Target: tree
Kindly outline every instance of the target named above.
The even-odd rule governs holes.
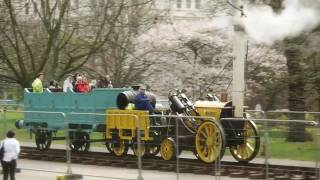
[[[268,110],[281,109],[287,106],[286,100],[287,96],[287,77],[286,58],[283,56],[281,51],[275,49],[268,46],[254,43],[249,43],[248,50],[248,58],[246,62],[246,75],[245,73],[246,81],[246,105],[252,108],[254,108],[256,104],[260,104],[264,110]]]
[[[116,27],[118,21],[125,9],[131,6],[128,0],[113,0],[103,1],[98,5],[88,1],[81,1],[81,4],[74,4],[69,0],[56,1],[42,0],[32,0],[31,3],[14,2],[10,0],[4,0],[1,7],[2,9],[1,14],[4,18],[0,23],[0,62],[1,66],[0,79],[7,82],[16,83],[23,87],[29,87],[32,81],[39,72],[46,72],[48,78],[55,78],[59,80],[65,75],[78,69],[90,60],[104,45],[110,41],[110,36]],[[94,8],[96,9],[99,7],[98,11],[90,11]],[[33,9],[33,13],[29,12]]]
[[[211,87],[218,85],[215,90],[215,93],[226,87],[228,83],[221,85],[221,83],[225,82],[225,77],[230,76],[229,71],[220,70],[226,67],[230,68],[231,55],[230,44],[226,39],[228,39],[227,32],[230,30],[222,29],[217,29],[213,28],[215,25],[209,21],[201,21],[199,22],[178,22],[174,24],[170,24],[160,23],[139,38],[145,52],[148,52],[155,63],[146,74],[145,81],[152,85],[153,90],[158,94],[163,96],[167,95],[168,90],[176,88],[183,88],[187,89],[189,95],[193,97],[193,99],[203,98],[204,93]]]
[[[286,38],[283,42],[284,55],[285,55],[287,60],[288,82],[288,104],[289,110],[294,111],[306,111],[306,98],[305,89],[306,85],[305,74],[305,68],[303,64],[304,57],[305,53],[305,48],[309,31],[308,33],[305,31],[297,35]],[[305,127],[305,124],[297,123],[289,123],[289,131],[287,141],[294,142],[303,142],[308,139]],[[275,3],[271,3],[272,7],[278,12],[283,9],[282,5],[283,1],[282,0]],[[301,1],[301,6],[306,5],[313,6],[315,9],[320,8],[320,4],[307,1]],[[297,119],[301,120],[305,118],[304,114],[298,114],[290,114],[290,119]]]
[[[284,55],[286,56],[287,60],[288,75],[289,79],[288,84],[288,102],[289,110],[294,111],[304,111],[306,110],[304,90],[305,82],[302,75],[303,71],[303,67],[301,65],[302,57],[303,59],[302,53],[301,46],[303,42],[303,35],[298,37],[285,40],[285,47]],[[287,141],[293,142],[296,141],[303,142],[307,139],[306,135],[305,124],[297,123],[290,123],[290,129],[288,134]],[[300,119],[300,120],[304,119],[304,114],[290,114],[290,119]]]
[[[137,37],[142,34],[153,25],[155,15],[151,8],[152,8],[152,3],[148,0],[135,0],[128,3],[130,4],[118,19],[115,25],[116,26],[110,34],[109,42],[103,46],[97,54],[98,62],[92,65],[89,62],[86,67],[87,71],[94,77],[109,74],[112,78],[114,87],[121,87],[136,83],[140,83],[144,72],[150,67],[153,62],[148,58],[148,53],[142,52],[137,45]],[[96,66],[101,68],[97,71],[93,71]]]

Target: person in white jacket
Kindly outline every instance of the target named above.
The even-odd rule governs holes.
[[[15,180],[15,174],[17,163],[16,161],[20,152],[20,143],[14,138],[15,136],[15,132],[11,130],[10,129],[7,133],[7,138],[6,138],[1,142],[0,147],[0,148],[4,147],[4,154],[2,159],[1,160],[2,167],[3,171],[3,180],[8,180],[8,176],[10,173],[10,178],[11,180]]]
[[[74,79],[72,75],[68,75],[68,76],[64,82],[63,85],[63,92],[67,92],[69,90],[67,89],[73,90],[74,89],[73,84]]]

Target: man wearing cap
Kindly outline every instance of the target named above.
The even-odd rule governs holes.
[[[145,93],[146,89],[145,86],[140,86],[139,91],[139,92],[135,98],[135,109],[140,110],[148,110],[149,112],[149,114],[153,114],[154,110],[153,105],[152,107],[151,102],[149,98]]]
[[[42,81],[44,77],[44,74],[43,73],[39,73],[36,78],[33,82],[32,84],[33,92],[36,93],[41,93],[43,92],[43,88]]]

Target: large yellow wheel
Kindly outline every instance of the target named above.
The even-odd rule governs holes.
[[[132,145],[132,149],[134,153],[134,155],[138,156],[140,153],[140,156],[144,156],[146,152],[146,148],[144,143],[141,143],[140,146],[140,151],[138,151],[138,144],[135,142],[133,142]]]
[[[108,144],[109,147],[111,151],[111,153],[115,155],[116,156],[122,156],[127,154],[128,150],[128,143],[125,141],[119,141],[121,142],[117,142]]]
[[[240,134],[240,135],[242,139],[241,142],[243,143],[233,146],[230,147],[230,151],[233,157],[237,160],[241,162],[247,162],[251,160],[256,156],[259,151],[260,145],[260,138],[258,133],[257,128],[254,122],[249,120],[244,122],[244,127],[243,134]]]
[[[173,139],[171,138],[167,138],[165,139],[161,142],[160,151],[161,157],[165,160],[171,160],[175,158],[176,157],[175,152],[175,143]]]
[[[225,139],[224,132],[220,125],[218,123],[211,121],[206,121],[202,122],[197,130],[195,140],[195,148],[198,158],[207,163],[211,163],[218,159],[219,158],[221,159],[224,154],[225,148]]]

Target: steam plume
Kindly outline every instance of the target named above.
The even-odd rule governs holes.
[[[251,38],[260,43],[272,44],[276,40],[281,40],[287,37],[299,35],[301,32],[311,30],[317,26],[320,22],[320,0],[314,0],[310,1],[306,0],[284,0],[284,9],[280,13],[276,13],[268,6],[254,6],[248,7],[246,14],[249,16],[244,19],[244,24],[247,32]]]

